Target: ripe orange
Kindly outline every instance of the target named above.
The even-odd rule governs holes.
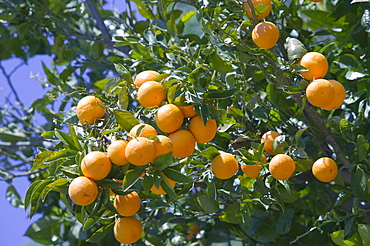
[[[138,76],[135,77],[134,84],[138,87],[139,87],[144,83],[149,81],[153,81],[154,79],[160,75],[158,72],[150,70],[145,70],[147,71],[143,71],[136,75]]]
[[[313,105],[319,107],[325,107],[329,105],[334,99],[335,95],[335,91],[334,87],[331,82],[325,79],[316,79],[309,84],[306,89],[306,96],[308,101]]]
[[[128,162],[125,155],[125,150],[128,143],[127,141],[123,140],[116,140],[110,144],[107,150],[107,156],[110,158],[111,162],[117,165],[124,165],[128,163]]]
[[[334,110],[338,108],[342,105],[346,95],[346,93],[345,89],[341,83],[335,80],[328,80],[334,87],[334,94],[335,94],[332,102],[326,106],[322,108],[329,111],[332,110]]]
[[[204,122],[202,117],[198,115],[198,116],[193,117],[190,121],[189,126],[189,130],[193,135],[197,143],[206,143],[212,140],[216,134],[217,130],[217,124],[215,120],[213,119],[208,119],[206,125],[204,125]]]
[[[76,178],[70,183],[68,190],[69,196],[73,202],[77,204],[77,205],[84,206],[88,205],[95,201],[97,197],[98,193],[98,187],[96,183],[88,177],[81,176]]]
[[[194,136],[189,131],[185,130],[179,130],[173,133],[172,133],[168,136],[171,141],[173,145],[173,156],[177,158],[184,158],[189,156],[194,152],[195,148],[195,144],[196,142]]]
[[[151,161],[153,160],[154,152],[155,151],[154,146],[151,140],[148,139],[143,137],[136,137],[138,138],[131,139],[128,143],[126,147],[125,154],[128,161],[132,164],[138,166],[143,166],[147,164]]]
[[[182,111],[176,105],[172,104],[165,104],[159,108],[156,114],[155,120],[157,125],[160,130],[166,133],[171,133],[177,130],[182,126],[184,118]]]
[[[230,178],[238,171],[239,165],[235,157],[228,153],[222,152],[214,158],[213,159],[210,166],[212,173],[213,171],[214,176],[220,179],[228,179]]]
[[[273,142],[276,137],[280,136],[280,134],[278,132],[274,131],[269,131],[265,133],[264,133],[261,139],[261,143],[265,143],[264,148],[264,149],[268,154],[273,155],[274,155],[273,146]]]
[[[166,136],[162,135],[159,135],[157,136],[160,142],[154,141],[153,142],[154,147],[155,151],[154,152],[154,156],[153,161],[159,157],[160,156],[166,154],[170,152],[173,152],[174,147],[173,146],[171,139]]]
[[[315,161],[312,167],[312,171],[314,176],[320,181],[325,182],[330,182],[335,179],[338,173],[338,167],[336,163],[333,159],[326,157],[322,157]]]
[[[197,114],[194,109],[194,105],[190,105],[186,106],[179,106],[179,107],[182,112],[184,116],[184,117],[188,118],[192,118],[197,115]]]
[[[316,52],[309,52],[302,56],[298,63],[300,65],[309,70],[307,71],[300,71],[300,73],[305,79],[310,80],[319,79],[325,77],[328,71],[329,67],[328,62],[325,56],[320,53]]]
[[[150,190],[152,192],[157,195],[162,195],[167,194],[163,189],[161,186],[158,188],[153,184]],[[176,184],[176,182],[170,179],[162,173],[163,178],[164,178],[171,187],[174,188]]]
[[[285,154],[278,154],[272,158],[269,164],[269,169],[271,174],[275,179],[280,180],[285,180],[289,178],[294,172],[296,168],[296,166],[294,160],[289,156]]]
[[[275,24],[271,22],[261,22],[257,24],[254,28],[252,32],[252,38],[254,42],[259,48],[268,49],[272,48],[277,43],[279,36],[279,30]]]
[[[131,129],[129,133],[132,137],[145,137],[149,135],[157,135],[157,133],[156,129],[152,126],[148,124],[142,123],[137,125],[136,125],[133,127]],[[137,130],[144,125],[144,127],[140,136],[137,136]]]
[[[123,244],[132,244],[138,241],[140,238],[142,234],[142,225],[140,221],[134,217],[122,217],[115,222],[114,229],[114,237],[115,237],[117,241]]]
[[[105,112],[104,105],[100,99],[94,96],[86,96],[79,101],[76,108],[76,114],[78,118],[81,123],[93,124],[95,120],[101,119],[104,115]]]
[[[255,15],[258,20],[260,20],[268,16],[272,8],[272,5],[271,0],[252,0],[253,6],[255,11]],[[249,18],[253,18],[253,17],[250,6],[249,5],[247,1],[244,1],[243,5],[243,9],[244,9]],[[265,11],[261,12],[256,9],[257,5],[258,7],[259,5],[263,5],[267,7],[268,7]]]
[[[265,155],[263,155],[264,162],[262,163],[257,161],[253,161],[257,164],[255,165],[240,165],[243,172],[245,174],[249,177],[253,178],[257,178],[262,167],[262,165],[266,164],[267,160]],[[253,154],[253,150],[249,150],[250,153]]]
[[[112,166],[110,158],[103,153],[104,152],[97,151],[93,151],[89,153],[82,159],[81,166],[81,170],[84,175],[94,180],[99,180],[103,179],[108,175],[111,170]]]
[[[140,208],[141,204],[140,197],[136,191],[134,191],[129,194],[125,195],[117,195],[114,200],[113,204],[117,211],[121,216],[132,216],[138,212]]]
[[[143,84],[139,87],[138,94],[138,100],[141,105],[146,108],[155,106],[159,106],[166,98],[166,93],[161,84],[157,82],[153,81],[148,81]]]

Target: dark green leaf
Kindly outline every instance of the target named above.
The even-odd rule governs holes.
[[[153,163],[159,171],[163,170],[171,164],[173,163],[173,159],[172,152],[165,154],[158,157]]]
[[[86,242],[94,243],[98,242],[106,236],[107,234],[112,232],[115,222],[111,222],[111,223],[104,226],[100,228],[96,231],[94,233],[91,237],[86,240]]]
[[[59,235],[60,233],[60,225],[63,223],[64,219],[63,217],[55,216],[51,216],[47,215],[42,217],[30,226],[27,230],[25,234],[25,236],[27,236],[36,242],[45,245],[52,245],[55,243],[52,239],[51,235]]]
[[[280,235],[285,234],[291,231],[291,227],[293,220],[294,214],[294,210],[289,208],[290,209],[287,209],[281,213],[276,224],[276,229],[277,233],[282,234]]]
[[[160,185],[162,188],[170,198],[175,199],[177,199],[177,196],[174,190],[168,183],[166,179],[162,178],[161,183],[161,185]]]
[[[204,194],[197,197],[197,200],[203,210],[208,214],[212,214],[218,212],[218,205],[217,207],[216,202],[212,202],[208,196]]]
[[[213,52],[209,57],[209,62],[211,67],[218,72],[222,73],[226,73],[231,72],[235,70],[232,66],[230,62],[227,61],[222,59],[216,52]]]
[[[116,70],[124,80],[128,83],[132,84],[133,82],[131,75],[127,68],[125,67],[121,64],[117,64],[115,63],[114,65]]]
[[[200,154],[205,157],[210,161],[212,161],[219,153],[218,149],[215,149],[217,148],[210,146],[212,147],[210,147],[206,149],[201,151]]]
[[[167,167],[167,168],[163,170],[163,173],[170,179],[174,181],[181,182],[185,182],[183,183],[189,182],[193,182],[193,180],[192,178],[187,176],[184,174],[183,174],[177,170],[173,169],[174,168]]]
[[[123,183],[124,191],[126,191],[132,187],[139,179],[142,174],[145,170],[145,167],[141,167],[137,166],[134,170],[130,171],[128,171],[124,177]]]
[[[67,147],[68,147],[74,150],[79,150],[79,146],[78,145],[76,146],[74,141],[71,136],[70,136],[58,129],[53,130],[55,131],[54,135]]]
[[[128,132],[132,129],[131,128],[140,123],[129,111],[119,110],[114,110],[114,114],[118,124],[126,131]]]
[[[18,192],[12,184],[9,184],[6,191],[6,198],[13,207],[20,207],[24,205],[21,197]]]
[[[357,150],[359,161],[364,161],[366,158],[368,153],[369,147],[369,143],[365,137],[365,136],[360,134],[360,135],[357,136],[356,143],[358,151]]]
[[[243,215],[241,211],[241,208],[240,203],[234,203],[232,204],[231,204],[224,210],[220,216],[220,220],[221,220],[228,223],[237,224],[243,223]]]

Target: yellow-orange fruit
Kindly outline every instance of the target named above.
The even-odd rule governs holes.
[[[153,160],[157,159],[160,156],[168,153],[173,152],[174,148],[171,139],[166,136],[162,135],[159,135],[157,136],[160,142],[154,141],[153,140],[154,150],[155,148],[154,156]]]
[[[189,126],[189,130],[193,135],[197,143],[206,143],[212,140],[216,134],[217,130],[217,124],[215,120],[213,119],[208,119],[205,126],[202,117],[198,115],[198,116],[193,117],[190,121]]]
[[[166,99],[166,93],[161,84],[157,82],[153,81],[148,81],[143,84],[139,87],[138,94],[138,100],[141,105],[146,108],[156,106],[160,106],[162,102]]]
[[[162,106],[157,110],[155,120],[157,125],[160,130],[166,133],[171,133],[177,130],[182,126],[184,118],[182,111],[176,105],[172,104],[166,104]]]
[[[77,204],[77,205],[84,206],[88,205],[95,201],[97,197],[98,193],[98,187],[96,183],[94,181],[87,177],[82,176],[76,178],[71,182],[69,186],[68,191],[69,196],[73,202]]]
[[[142,137],[136,137],[138,138],[131,139],[128,143],[126,147],[125,154],[128,161],[132,164],[138,166],[143,166],[149,163],[149,162],[153,160],[155,150],[152,141],[146,138]]]
[[[258,20],[260,20],[268,16],[272,8],[272,4],[271,0],[252,0],[254,11],[255,9],[255,15]],[[253,18],[252,12],[250,7],[247,1],[244,1],[243,5],[243,9],[244,9],[249,18]],[[259,6],[262,5],[268,7],[268,8],[261,12],[262,11],[258,11],[258,6]]]
[[[269,131],[265,133],[264,134],[261,139],[261,143],[265,143],[264,148],[264,149],[268,154],[273,155],[274,155],[273,146],[273,142],[276,137],[280,136],[280,134],[278,132],[274,131]]]
[[[117,241],[123,244],[132,244],[138,241],[140,238],[142,234],[142,225],[140,221],[134,217],[122,217],[115,222],[114,229],[113,228],[114,236]]]
[[[322,157],[315,161],[312,167],[312,172],[315,177],[316,178],[320,181],[325,182],[330,182],[335,179],[338,173],[338,167],[336,163],[333,159],[326,157]]]
[[[265,155],[263,155],[264,162],[262,163],[257,161],[253,161],[257,164],[255,165],[240,165],[243,172],[245,174],[249,177],[253,178],[257,178],[262,167],[262,165],[266,164],[267,160]],[[254,153],[253,150],[249,150],[249,151],[252,155]]]
[[[107,150],[107,156],[110,158],[111,162],[117,165],[124,165],[128,163],[128,160],[126,159],[125,152],[126,147],[128,143],[127,141],[123,140],[116,140],[110,144]]]
[[[300,71],[300,73],[305,79],[309,80],[320,79],[325,77],[328,71],[329,67],[328,62],[325,56],[320,53],[316,52],[309,52],[304,55],[301,58],[298,63],[300,65],[309,70],[305,71]]]
[[[179,107],[182,112],[184,116],[184,117],[188,118],[192,118],[197,115],[197,114],[194,109],[194,105],[190,105],[186,106],[179,106]]]
[[[338,108],[343,104],[346,94],[346,93],[345,89],[341,83],[335,80],[327,80],[333,85],[334,89],[334,96],[333,101],[326,106],[322,107],[324,109],[330,111],[330,110],[334,110]]]
[[[86,96],[79,101],[76,108],[76,114],[78,118],[81,123],[93,124],[95,120],[97,120],[103,118],[105,112],[104,105],[100,99],[94,96]]]
[[[145,70],[147,71],[143,71],[136,75],[138,76],[135,77],[134,84],[138,87],[139,87],[146,82],[151,81],[152,81],[161,74],[158,73],[158,72],[150,70]]]
[[[81,170],[84,175],[85,176],[90,178],[94,180],[99,180],[103,179],[108,175],[111,170],[112,166],[110,158],[103,153],[104,152],[97,151],[93,151],[89,153],[82,159],[81,166]]]
[[[153,193],[157,195],[162,195],[166,194],[166,193],[161,186],[158,188],[153,184],[150,190]],[[176,182],[170,179],[162,173],[163,178],[164,178],[171,187],[174,188],[176,184]]]
[[[216,177],[220,179],[228,179],[230,178],[238,171],[239,165],[235,157],[231,154],[223,152],[222,152],[214,158],[213,159],[210,166],[211,170],[215,176]]]
[[[289,178],[294,172],[296,168],[295,162],[294,161],[290,156],[283,154],[278,154],[272,158],[269,164],[269,169],[271,174],[275,179],[280,180],[285,180]]]
[[[277,43],[279,36],[279,30],[275,24],[271,22],[259,22],[254,28],[252,32],[252,38],[254,42],[259,48],[268,49],[272,48]]]
[[[334,99],[335,95],[335,91],[334,87],[331,82],[325,79],[316,79],[309,84],[306,89],[306,96],[308,101],[313,105],[319,107],[325,107],[329,105]]]
[[[186,130],[179,130],[173,133],[172,133],[168,136],[170,139],[173,145],[173,156],[177,158],[184,158],[189,156],[194,152],[195,148],[195,144],[196,142],[194,137],[191,132],[190,132]]]
[[[134,191],[126,195],[117,195],[114,200],[113,204],[117,211],[121,216],[132,216],[138,212],[140,208],[141,204],[140,197],[136,191]]]
[[[157,135],[157,133],[156,129],[152,126],[148,124],[142,123],[137,125],[136,125],[133,127],[131,129],[129,133],[132,137],[145,137],[149,135]],[[137,131],[141,126],[145,126],[144,127],[140,135],[141,136],[137,136]]]

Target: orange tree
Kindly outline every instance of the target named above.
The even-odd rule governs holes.
[[[51,90],[47,96],[32,105],[42,111],[41,106],[54,103],[46,100],[51,97],[61,97],[64,101],[62,110],[53,116],[54,126],[41,134],[43,140],[54,143],[53,148],[39,147],[29,176],[32,183],[24,197],[24,206],[32,216],[39,212],[43,217],[30,226],[25,235],[42,244],[60,244],[67,241],[72,245],[133,243],[139,245],[210,245],[216,241],[236,245],[368,245],[370,228],[368,218],[370,193],[368,180],[369,168],[369,60],[368,35],[370,19],[366,3],[351,4],[346,1],[272,1],[272,6],[245,1],[157,1],[127,0],[128,11],[118,14],[97,8],[93,1],[70,1],[82,20],[101,31],[82,41],[74,26],[68,26],[70,33],[57,34],[67,29],[50,29],[55,41],[51,50],[56,53],[55,62],[65,66],[62,72],[45,69]],[[44,2],[50,11],[43,16],[52,16],[45,23],[61,21],[64,11],[53,1]],[[130,205],[129,194],[140,195],[140,204],[137,213],[122,217],[125,203]],[[258,174],[250,177],[241,170],[240,165],[255,166]],[[99,193],[74,181],[82,175],[87,183],[97,185]],[[79,108],[82,97],[95,95],[86,108]],[[135,81],[137,74],[148,70],[157,71],[141,77]],[[105,156],[113,144],[115,157]],[[88,22],[86,15],[95,17],[96,22]],[[131,8],[135,3],[138,11],[136,16]],[[17,199],[21,199],[14,190],[9,190]],[[41,12],[40,5],[33,4],[34,9]],[[80,202],[81,196],[89,201]],[[267,13],[263,20],[260,13]],[[103,158],[105,165],[98,165]],[[82,52],[75,57],[78,48]],[[152,82],[144,81],[147,76]]]

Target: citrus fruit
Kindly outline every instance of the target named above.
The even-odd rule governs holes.
[[[195,144],[196,142],[194,137],[190,131],[184,130],[181,129],[177,131],[172,133],[168,136],[171,141],[173,145],[173,156],[177,158],[184,158],[189,156],[194,152],[195,148]]]
[[[140,197],[136,191],[134,191],[126,195],[117,195],[114,200],[113,204],[117,211],[121,216],[132,216],[138,212],[140,208],[141,204]]]
[[[159,106],[166,98],[166,93],[161,84],[157,82],[153,81],[148,81],[143,84],[139,87],[138,94],[138,100],[141,105],[146,108],[155,106]]]
[[[194,109],[194,105],[190,105],[186,106],[179,106],[179,107],[182,112],[184,116],[184,117],[189,118],[191,118],[197,115],[197,114]]]
[[[172,104],[166,104],[162,106],[157,110],[155,120],[157,125],[160,130],[166,133],[171,133],[177,130],[182,126],[184,118],[182,111],[176,105]]]
[[[332,83],[325,79],[316,79],[309,84],[306,89],[306,96],[308,101],[313,105],[319,107],[325,107],[329,105],[334,99],[335,95],[335,91],[334,87]]]
[[[154,147],[155,151],[154,152],[154,156],[153,160],[157,159],[160,156],[168,153],[173,151],[174,148],[170,138],[169,138],[166,136],[162,135],[158,135],[157,137],[160,142],[154,141],[153,142]]]
[[[210,168],[214,175],[216,177],[220,179],[228,179],[230,178],[238,171],[239,165],[235,157],[231,154],[223,152],[220,153],[220,154],[213,158]]]
[[[117,241],[123,244],[132,244],[138,241],[140,238],[142,234],[142,225],[140,221],[134,217],[122,217],[115,222],[114,229],[113,228],[114,236]]]
[[[154,146],[151,140],[148,139],[143,137],[136,137],[138,138],[131,139],[128,143],[126,147],[125,154],[128,161],[132,164],[138,166],[143,166],[147,164],[151,161],[153,160],[154,152]]]
[[[78,118],[81,123],[93,124],[95,120],[101,119],[104,115],[105,112],[104,105],[100,99],[94,96],[86,96],[79,101],[76,108],[76,114]]]
[[[272,158],[269,164],[269,169],[271,174],[275,179],[280,180],[285,180],[289,178],[294,172],[296,168],[296,166],[294,160],[289,156],[285,154],[278,154]]]
[[[145,137],[149,135],[157,135],[157,133],[156,129],[152,126],[148,124],[142,123],[137,125],[136,125],[133,127],[131,129],[129,133],[132,137]],[[141,132],[140,136],[137,136],[137,131],[141,126],[145,126],[144,127]]]
[[[94,180],[99,180],[103,179],[108,175],[111,170],[112,166],[110,158],[103,153],[104,152],[97,151],[93,151],[89,153],[82,159],[81,166],[81,170],[84,175],[85,176],[90,178]]]
[[[157,195],[165,195],[166,193],[161,186],[158,188],[153,184],[150,190],[152,192]],[[170,179],[162,173],[163,178],[164,178],[171,187],[174,188],[176,184],[176,182]]]
[[[189,235],[195,236],[196,235],[201,231],[201,229],[200,225],[196,224],[193,224],[188,227],[188,231],[187,231]]]
[[[309,70],[305,71],[300,71],[300,73],[305,79],[310,80],[319,79],[325,77],[328,71],[329,66],[326,57],[320,53],[316,52],[309,52],[304,55],[301,58],[298,63],[300,65]]]
[[[81,176],[76,178],[71,182],[69,186],[68,191],[69,196],[73,202],[77,204],[77,205],[84,206],[88,205],[95,201],[97,197],[98,193],[98,187],[96,183],[92,180],[90,178],[83,176]]]
[[[193,135],[197,143],[206,143],[212,140],[216,134],[217,130],[217,124],[215,120],[213,119],[208,119],[205,126],[202,117],[198,115],[198,116],[193,117],[190,121],[189,126],[189,130]]]
[[[273,146],[273,142],[276,137],[280,136],[280,134],[278,132],[274,131],[266,131],[268,132],[264,133],[261,139],[261,143],[265,143],[264,148],[264,149],[268,154],[273,155],[274,155]]]
[[[272,8],[272,5],[271,0],[252,0],[253,6],[255,13],[256,18],[259,20],[264,18],[269,15],[270,12]],[[251,13],[251,9],[247,1],[244,1],[243,5],[243,9],[244,9],[249,18],[253,18],[252,11]],[[261,12],[258,10],[261,5],[268,7],[267,9],[263,8],[261,8],[265,10]]]
[[[257,24],[254,28],[252,32],[252,38],[254,42],[259,48],[268,49],[272,48],[277,43],[279,36],[279,31],[277,27],[274,23],[265,21],[267,22],[261,22]]]
[[[128,162],[125,155],[125,150],[128,143],[127,141],[123,140],[116,140],[110,144],[107,150],[107,156],[110,158],[111,162],[117,165],[124,165],[128,163]]]
[[[325,182],[330,182],[335,179],[338,173],[338,167],[336,163],[333,159],[326,157],[322,157],[317,160],[313,163],[312,170],[313,175],[320,181]]]
[[[253,161],[257,164],[255,165],[240,165],[243,172],[245,174],[249,177],[252,178],[257,178],[262,167],[262,165],[266,164],[267,160],[265,155],[263,155],[264,162],[262,163],[257,161]],[[249,150],[249,151],[252,155],[254,153],[253,150]]]
[[[346,93],[345,89],[341,83],[335,80],[328,80],[334,87],[334,96],[333,101],[326,106],[322,107],[324,109],[330,111],[330,110],[334,110],[338,108],[343,104],[346,94]]]
[[[134,84],[138,87],[139,87],[144,83],[149,81],[153,81],[154,79],[160,75],[158,72],[150,70],[145,70],[147,71],[143,71],[138,74],[137,75],[134,80]]]

